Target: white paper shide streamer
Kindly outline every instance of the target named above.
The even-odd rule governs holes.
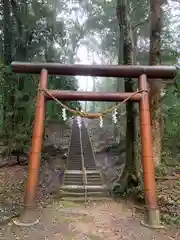
[[[116,125],[117,121],[117,109],[115,109],[112,114],[112,120]]]
[[[67,116],[66,109],[64,107],[62,110],[62,115],[63,121],[66,121],[67,120]]]
[[[103,117],[101,115],[99,119],[99,125],[101,129],[103,126]]]

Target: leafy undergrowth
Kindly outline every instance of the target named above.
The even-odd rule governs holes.
[[[169,224],[174,224],[180,227],[180,168],[179,157],[178,155],[176,159],[171,158],[171,157],[172,156],[168,155],[163,158],[163,164],[160,165],[157,170],[157,177],[158,175],[157,183],[157,187],[158,201],[162,215],[162,220]]]
[[[158,205],[160,210],[161,216],[162,221],[169,225],[174,225],[180,228],[180,165],[177,164],[177,158],[175,162],[175,160],[169,161],[168,162],[164,161],[162,165],[160,165],[156,171],[156,179],[157,193]],[[138,202],[144,203],[144,199],[143,182],[137,187],[137,188],[129,190],[135,197]]]
[[[180,228],[180,163],[178,159],[180,159],[179,155],[174,159],[172,159],[171,155],[166,153],[166,156],[163,156],[162,164],[156,169],[156,177],[157,195],[158,205],[160,210],[161,216],[162,221],[167,224],[172,226],[173,225],[174,225],[179,228]],[[129,197],[136,201],[136,203],[141,204],[143,208],[144,206],[144,193],[143,178],[142,176],[140,183],[137,187],[131,187],[127,189],[125,193],[123,193],[123,197],[129,198]],[[116,195],[122,196],[121,192],[120,194],[120,190],[117,186],[117,191]],[[119,194],[118,195],[118,190],[119,190]]]
[[[158,182],[157,187],[158,201],[162,215],[162,220],[166,222],[168,224],[174,224],[180,227],[180,179],[178,180],[169,180]]]
[[[162,163],[158,168],[156,171],[157,177],[157,189],[158,201],[162,215],[162,220],[166,222],[168,224],[174,224],[179,227],[180,227],[180,161],[179,163],[180,156],[178,155],[174,158],[167,150],[163,152],[162,157]]]

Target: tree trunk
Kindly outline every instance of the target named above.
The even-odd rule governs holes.
[[[18,2],[14,0],[11,0],[12,15],[14,19],[15,23],[17,27],[18,44],[16,44],[16,50],[15,55],[14,57],[16,61],[27,61],[27,54],[28,44],[27,44],[29,40],[24,37],[25,36],[24,31],[25,33],[25,24],[23,24],[27,22],[27,19],[23,19],[21,13],[20,7]],[[19,107],[20,99],[19,101],[15,101],[14,113],[15,115],[14,122],[14,126],[17,127],[18,125],[22,123],[23,115],[24,113],[21,111],[19,111]],[[16,91],[23,93],[24,87],[24,80],[25,80],[23,75],[20,75],[15,81],[14,85],[15,87],[15,94],[17,93]],[[28,12],[28,7],[27,0],[23,0],[21,4],[23,4],[23,8],[26,13],[25,16],[27,16]]]
[[[122,193],[128,186],[129,182],[135,174],[136,169],[135,162],[135,148],[134,144],[135,140],[135,122],[134,115],[135,111],[134,104],[133,102],[128,102],[126,105],[126,110],[127,114],[126,119],[126,165],[123,173],[121,179],[120,178],[122,189]],[[133,55],[133,46],[132,31],[128,13],[127,1],[125,0],[117,0],[117,15],[119,23],[120,33],[124,34],[123,35],[123,43],[122,54],[121,51],[118,53],[123,55],[123,64],[130,65],[132,65]],[[133,92],[133,79],[131,78],[125,78],[125,92]]]
[[[123,64],[123,49],[124,35],[124,31],[122,25],[123,24],[119,24],[119,32],[118,53],[118,64],[121,65]],[[123,124],[123,128],[124,130],[126,125],[124,119],[124,118],[117,116],[118,124],[114,124],[114,138],[115,142],[120,142],[122,135],[123,137],[125,133],[120,130],[119,131],[119,126],[122,126]],[[122,78],[117,78],[116,85],[116,91],[119,92],[123,92],[124,90],[124,82]],[[120,108],[119,111],[120,116],[123,113],[124,109],[125,108]],[[120,102],[116,102],[116,105],[120,104],[118,103]]]
[[[9,70],[4,72],[4,85],[3,92],[4,96],[3,117],[3,122],[4,134],[5,134],[4,138],[5,144],[9,145],[8,146],[12,144],[11,141],[11,134],[14,128],[14,83],[12,75]],[[8,0],[4,0],[2,1],[3,11],[3,24],[4,44],[4,62],[6,69],[8,69],[12,60],[12,23],[11,10],[10,1]]]
[[[156,166],[158,166],[161,160],[161,147],[162,133],[161,129],[162,123],[162,114],[161,93],[160,95],[161,91],[162,84],[158,81],[153,81],[149,80],[150,84],[150,90],[151,112],[151,117],[153,145],[153,155],[154,161]],[[161,39],[162,25],[162,21],[163,11],[161,7],[162,7],[163,1],[151,0],[150,3],[150,18],[151,22],[150,33],[150,43],[149,60],[149,64],[152,65],[160,65],[161,63]]]
[[[135,109],[134,120],[134,152],[135,152],[134,159],[136,166],[136,176],[137,180],[139,180],[141,176],[141,158],[139,156],[139,150],[140,152],[139,143],[139,121],[138,123],[139,108],[138,104],[134,104]],[[136,65],[137,63],[137,48],[138,34],[136,29],[134,29],[133,32],[133,65]],[[138,88],[137,83],[136,81],[136,89]]]
[[[11,63],[12,59],[12,30],[11,25],[12,27],[11,11],[10,4],[9,0],[4,0],[2,1],[3,7],[3,23],[4,41],[4,63],[5,65],[9,65]]]

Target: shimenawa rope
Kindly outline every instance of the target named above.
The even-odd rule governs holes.
[[[48,95],[57,103],[67,110],[73,114],[77,116],[80,116],[84,118],[94,119],[98,119],[105,116],[109,113],[113,112],[114,110],[118,108],[123,104],[125,103],[138,93],[147,92],[149,93],[149,91],[144,89],[142,90],[138,90],[134,92],[128,97],[121,102],[116,105],[112,106],[114,107],[109,108],[106,110],[100,113],[89,113],[81,110],[81,111],[73,109],[69,107],[65,104],[60,101],[49,92],[48,89],[41,89],[40,87],[39,91],[41,91]]]

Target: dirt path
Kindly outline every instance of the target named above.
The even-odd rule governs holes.
[[[55,202],[47,206],[43,209],[41,209],[40,216],[40,223],[35,226],[26,228],[24,227],[20,228],[12,224],[12,222],[5,226],[0,228],[0,240],[21,240],[25,239],[30,240],[34,239],[35,240],[51,240],[90,239],[95,240],[106,239],[113,240],[128,239],[126,240],[144,239],[149,240],[154,239],[161,240],[180,239],[180,233],[167,233],[164,231],[155,231],[145,228],[140,225],[141,215],[137,214],[134,215],[131,207],[125,203],[116,203],[112,201],[101,203],[89,203],[88,205],[71,203],[69,202]]]

